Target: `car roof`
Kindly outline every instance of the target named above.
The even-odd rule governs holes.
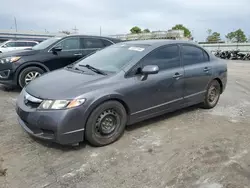
[[[87,35],[73,34],[69,34],[71,35],[69,35],[64,36],[63,34],[62,38],[71,37],[71,36],[84,37],[90,37],[97,38],[108,39],[114,41],[122,41],[122,40],[115,38],[102,36],[92,35]]]
[[[142,40],[128,41],[122,42],[123,44],[134,45],[141,45],[156,46],[154,47],[170,44],[181,44],[179,43],[184,44],[182,43],[197,45],[197,44],[191,41],[179,40],[174,40],[160,39],[156,40],[158,39],[154,40]]]
[[[27,40],[9,40],[5,42],[32,42],[39,43],[37,41]]]

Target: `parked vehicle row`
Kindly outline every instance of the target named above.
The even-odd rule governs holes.
[[[15,86],[19,86],[22,88],[32,80],[47,72],[52,71],[56,69],[64,67],[78,60],[83,57],[96,51],[102,48],[106,47],[115,43],[120,42],[120,40],[111,38],[92,36],[76,35],[72,35],[61,38],[59,37],[50,38],[40,43],[32,48],[20,51],[7,52],[0,55],[0,83],[7,85]]]
[[[250,53],[240,53],[240,51],[239,50],[225,51],[217,50],[214,55],[222,59],[240,60],[250,60]]]
[[[17,50],[21,50],[31,48],[39,43],[36,41],[19,40],[11,40],[0,44],[0,53],[1,53]]]
[[[226,86],[227,78],[227,64],[212,55],[201,47],[193,43],[185,41],[153,40],[124,42],[120,43],[112,39],[81,36],[70,36],[62,39],[53,38],[37,46],[32,50],[15,54],[10,54],[6,57],[1,57],[9,60],[0,65],[11,71],[14,83],[22,86],[26,84],[17,100],[16,111],[18,115],[18,121],[25,131],[34,137],[59,143],[76,145],[85,140],[95,146],[102,146],[113,143],[121,137],[126,125],[132,124],[156,116],[195,104],[200,104],[207,109],[215,107]],[[30,82],[30,74],[41,74],[48,70],[56,70],[41,76]],[[16,68],[30,61],[31,65],[20,70]],[[80,58],[101,48],[105,48],[85,57]],[[54,69],[65,66],[67,67],[58,70]],[[16,70],[19,70],[19,74],[15,74]]]

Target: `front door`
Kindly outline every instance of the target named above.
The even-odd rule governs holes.
[[[129,102],[131,107],[131,112],[132,118],[138,119],[152,116],[168,111],[179,108],[182,104],[183,100],[183,86],[184,82],[183,79],[184,71],[180,59],[180,51],[178,45],[168,45],[159,48],[155,50],[149,54],[139,63],[139,67],[143,68],[144,66],[149,65],[157,65],[159,68],[159,73],[150,75],[144,80],[141,79],[141,74],[137,74],[129,78],[131,83],[134,87],[128,91],[127,95],[132,98]]]
[[[199,102],[203,101],[204,95],[206,91],[207,86],[211,78],[212,74],[212,67],[209,61],[209,57],[208,55],[203,49],[193,45],[182,44],[182,61],[184,68],[184,81],[185,79],[184,86],[184,94],[185,102],[190,104]]]
[[[61,51],[54,52],[51,50],[50,50],[46,53],[50,53],[48,55],[49,58],[44,64],[49,67],[50,70],[53,70],[64,67],[72,63],[73,63],[82,57],[82,54],[80,48],[80,41],[79,37],[70,37],[61,41],[53,47],[58,47],[62,49]]]

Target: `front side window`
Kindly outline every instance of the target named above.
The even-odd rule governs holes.
[[[79,38],[75,37],[73,38],[68,38],[62,41],[58,44],[57,43],[56,47],[59,47],[63,50],[61,51],[70,50],[75,50],[80,48],[80,43]]]
[[[141,62],[141,63],[143,67],[147,65],[156,65],[159,67],[160,71],[163,70],[179,67],[180,65],[180,58],[179,47],[176,45],[170,45],[168,46],[162,47],[155,50],[146,56]]]
[[[7,47],[15,47],[15,42],[9,42],[4,45]]]
[[[182,47],[182,51],[183,61],[184,65],[189,65],[196,64],[208,61],[208,55],[206,54],[207,55],[205,58],[204,54],[205,52],[200,48],[194,46],[188,45],[183,45]]]
[[[45,40],[42,42],[36,45],[31,49],[35,50],[42,50],[47,48],[52,45],[56,42],[60,40],[62,38],[54,37],[52,38],[48,38],[50,39]]]
[[[89,49],[94,48],[94,49],[99,48],[103,48],[105,47],[104,44],[101,39],[91,38],[83,38],[82,40],[83,44],[83,48]]]

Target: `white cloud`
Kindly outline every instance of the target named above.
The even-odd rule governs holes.
[[[65,29],[70,31],[75,25],[81,33],[94,34],[98,34],[100,25],[105,35],[127,33],[132,26],[137,25],[143,28],[148,28],[151,30],[165,30],[171,28],[173,25],[181,23],[193,30],[195,36],[199,39],[204,39],[206,35],[206,30],[210,28],[221,33],[223,35],[235,29],[242,28],[249,35],[250,26],[247,23],[250,16],[249,8],[250,4],[250,0],[239,0],[235,1],[223,0],[159,0],[152,1],[142,0],[127,0],[125,1],[115,0],[44,0],[40,1],[28,0],[10,0],[1,2],[0,21],[2,25],[0,29],[8,29],[13,25],[12,20],[14,16],[17,18],[19,28],[26,30],[42,30],[46,29],[53,32]]]

